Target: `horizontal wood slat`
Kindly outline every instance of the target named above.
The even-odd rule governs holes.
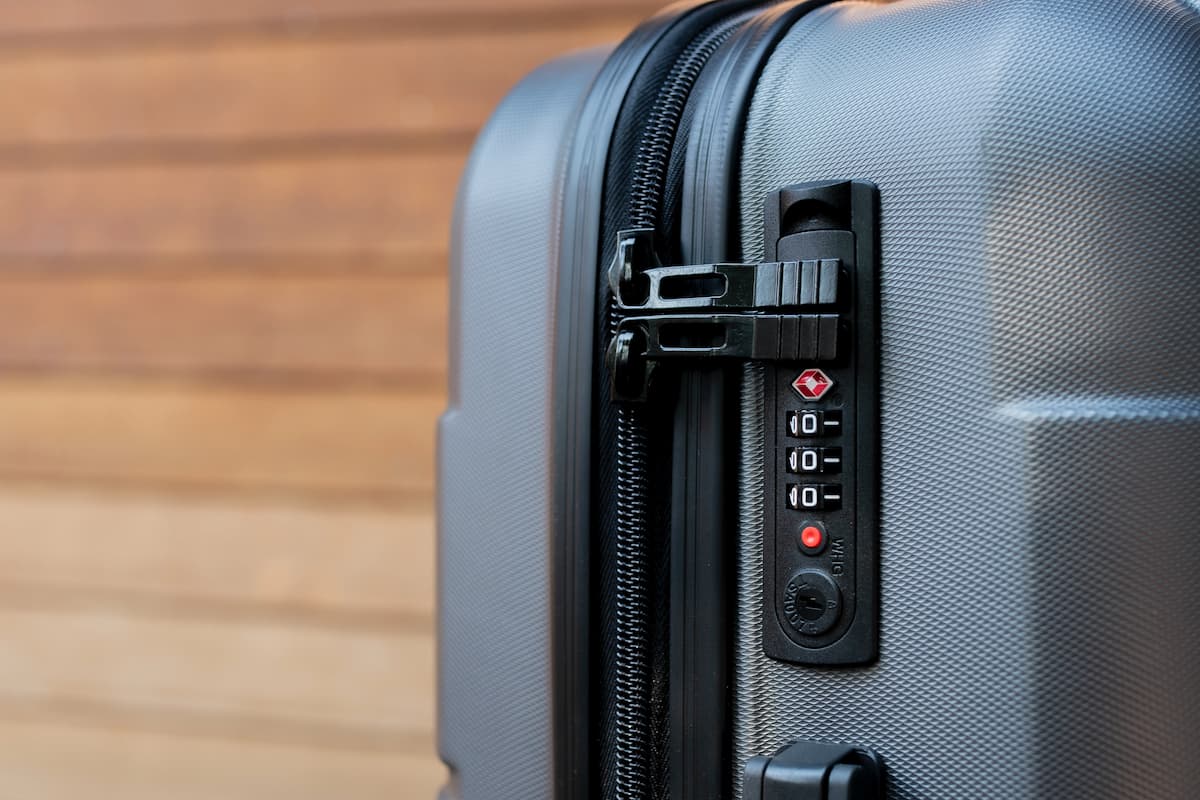
[[[629,25],[599,22],[589,25],[545,31],[450,33],[433,37],[418,28],[377,39],[340,38],[255,41],[213,46],[142,50],[128,47],[98,53],[65,51],[38,57],[0,59],[0,83],[10,97],[21,97],[20,109],[0,115],[0,156],[9,148],[21,160],[32,147],[86,144],[96,149],[94,157],[103,158],[105,145],[137,145],[129,154],[153,158],[157,148],[172,144],[245,146],[247,140],[308,141],[311,146],[333,138],[349,146],[365,136],[369,145],[404,145],[405,137],[420,136],[427,147],[438,145],[438,134],[459,133],[456,144],[481,125],[502,95],[532,68],[564,52],[621,39]]]
[[[97,591],[104,596],[127,596],[160,606],[165,613],[180,608],[188,613],[233,614],[233,618],[280,613],[344,626],[358,619],[373,624],[400,622],[425,630],[431,629],[434,597],[434,543],[432,510],[421,503],[411,509],[379,509],[229,498],[202,498],[30,487],[0,490],[0,518],[8,535],[0,536],[0,585],[37,586],[77,596]]]
[[[525,24],[536,24],[537,16],[569,13],[575,17],[601,12],[627,14],[634,20],[666,4],[658,0],[504,0],[503,4],[488,0],[292,0],[223,0],[172,2],[151,0],[39,0],[35,2],[7,3],[0,6],[0,35],[38,35],[89,34],[94,37],[113,31],[156,30],[179,27],[190,29],[227,25],[275,25],[302,32],[314,25],[355,17],[392,18],[423,21],[433,14],[455,20],[462,26],[477,24],[476,19],[493,20],[499,15],[520,13]]]
[[[453,198],[472,137],[508,88],[535,66],[568,50],[614,41],[662,3],[638,0],[39,0],[0,5],[0,80],[11,108],[0,123],[0,642],[0,797],[212,800],[432,798],[446,775],[433,753],[435,536],[432,504],[436,418],[445,404],[447,254]]]
[[[446,359],[446,279],[442,276],[348,276],[297,277],[217,275],[164,278],[109,276],[67,280],[0,278],[0,367],[57,371],[104,370],[126,373],[291,373],[333,379],[340,375],[368,375],[380,378],[414,376],[441,383]]]
[[[143,253],[68,255],[0,256],[0,281],[10,278],[85,277],[139,277],[204,278],[213,276],[270,277],[336,277],[352,279],[363,276],[376,277],[428,277],[444,274],[448,260],[448,241],[426,250],[401,245],[400,251],[368,253],[312,253],[279,251],[262,254],[216,254],[192,253],[170,254]]]
[[[63,379],[4,379],[0,387],[0,475],[183,487],[392,496],[427,495],[432,489],[435,422],[445,403],[441,391],[419,389],[334,391],[304,388],[174,384],[142,381]]]
[[[28,257],[51,258],[134,256],[178,257],[203,255],[229,259],[259,256],[280,259],[292,254],[305,258],[339,256],[351,265],[356,258],[390,259],[398,270],[440,272],[442,263],[428,264],[429,254],[443,252],[449,239],[450,212],[464,154],[454,154],[346,155],[308,159],[268,158],[248,162],[132,164],[44,169],[0,168],[0,260]]]
[[[184,715],[223,714],[251,729],[257,726],[285,732],[289,724],[309,730],[332,727],[331,738],[345,737],[357,729],[382,737],[401,735],[421,738],[432,734],[434,711],[434,646],[431,632],[368,631],[276,622],[208,620],[190,617],[134,615],[119,609],[91,608],[43,610],[13,608],[6,602],[0,613],[0,697],[103,705],[109,708],[145,709],[167,718],[172,711]]]
[[[329,800],[340,797],[358,800],[431,800],[445,780],[445,770],[430,752],[424,756],[377,752],[360,752],[229,739],[171,736],[112,727],[82,727],[66,722],[33,720],[0,721],[0,785],[7,797],[86,800]]]

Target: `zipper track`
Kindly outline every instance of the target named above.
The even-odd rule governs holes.
[[[644,408],[624,403],[617,408],[616,431],[616,561],[614,568],[617,600],[615,612],[614,769],[613,800],[641,800],[667,796],[666,781],[655,781],[658,758],[652,692],[653,681],[650,641],[651,569],[649,554],[649,432]],[[708,59],[751,14],[744,12],[710,25],[681,53],[663,83],[639,143],[630,193],[630,227],[656,227],[666,186],[668,168],[680,121],[689,95]],[[614,336],[622,314],[611,301],[608,308],[608,336]]]
[[[667,172],[676,135],[687,100],[704,66],[715,52],[735,31],[749,14],[742,14],[720,21],[702,33],[681,55],[668,75],[662,91],[657,99],[644,135],[639,145],[631,193],[631,227],[655,227],[658,221],[659,205],[665,190]]]

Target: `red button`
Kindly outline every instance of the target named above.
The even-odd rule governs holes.
[[[824,534],[821,528],[814,525],[810,525],[803,528],[800,535],[801,544],[807,549],[812,550],[820,549],[824,542]]]

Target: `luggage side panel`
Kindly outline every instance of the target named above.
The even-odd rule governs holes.
[[[439,610],[439,751],[452,773],[441,797],[470,800],[533,800],[552,796],[551,641],[551,385],[563,161],[574,130],[576,109],[609,51],[597,49],[555,61],[530,74],[502,103],[478,140],[461,183],[452,239],[450,404],[439,425]]]
[[[890,4],[839,2],[804,17],[781,43],[763,72],[747,122],[740,183],[743,257],[762,257],[763,198],[780,187],[803,181],[861,179],[876,182],[880,194],[881,660],[870,668],[826,670],[790,666],[764,657],[761,644],[761,451],[743,464],[735,723],[735,765],[801,737],[845,741],[878,749],[889,764],[893,800],[999,797],[1145,800],[1191,796],[1200,782],[1200,534],[1200,313],[1200,13],[1182,0],[904,0]],[[752,369],[743,419],[748,453],[759,439]]]

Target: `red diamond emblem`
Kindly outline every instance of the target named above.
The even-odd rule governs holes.
[[[833,385],[833,380],[826,375],[822,370],[813,368],[804,370],[792,383],[792,388],[806,400],[813,401],[821,399]]]

